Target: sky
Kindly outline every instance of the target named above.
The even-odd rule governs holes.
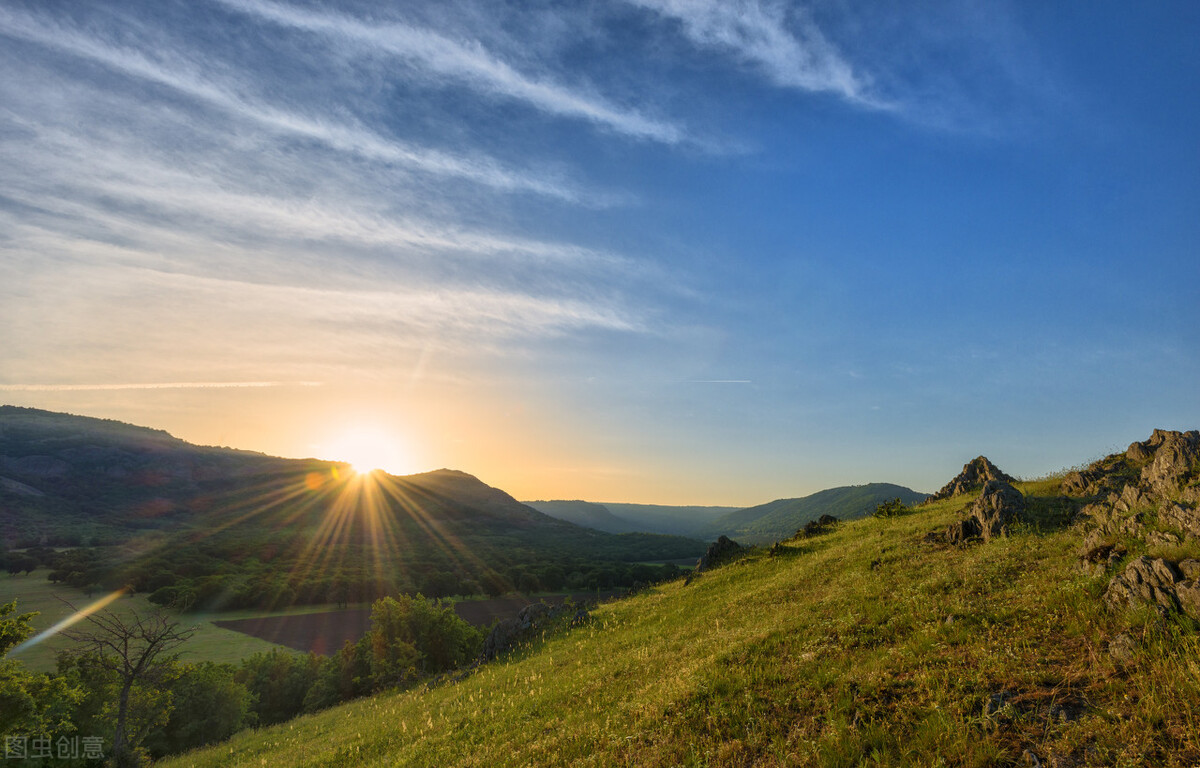
[[[110,418],[167,430],[189,442],[377,465],[394,473],[460,468],[520,498],[746,506],[841,485],[886,481],[933,492],[980,453],[1011,474],[1033,477],[1092,460],[1162,428],[1200,428],[1200,4],[889,1],[617,0],[602,2],[203,0],[0,1],[0,402]]]

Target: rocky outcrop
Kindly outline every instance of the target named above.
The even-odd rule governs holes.
[[[1149,549],[1149,555],[1138,557],[1112,576],[1102,598],[1110,609],[1149,604],[1161,612],[1182,611],[1200,619],[1200,561],[1188,560],[1177,562],[1154,554],[1168,552],[1188,539],[1200,539],[1200,433],[1156,429],[1148,440],[1133,443],[1123,453],[1114,454],[1066,477],[1061,486],[1064,493],[1096,499],[1081,508],[1078,524],[1085,533],[1079,552],[1080,567],[1096,577],[1119,568],[1130,544]]]
[[[723,535],[715,542],[710,544],[704,555],[699,559],[695,572],[701,572],[714,568],[736,559],[745,550],[743,546]]]
[[[1153,460],[1142,469],[1140,480],[1141,486],[1160,496],[1167,497],[1175,495],[1189,484],[1193,484],[1200,469],[1200,433],[1192,431],[1182,433],[1156,430],[1150,442],[1157,440],[1157,444],[1153,451]]]
[[[945,533],[946,540],[953,544],[962,544],[975,539],[989,540],[996,537],[1007,535],[1009,525],[1020,518],[1026,509],[1024,496],[1008,482],[996,478],[987,482],[980,496],[969,509],[965,518],[961,521],[951,525]]]
[[[983,456],[979,456],[966,464],[958,475],[940,490],[929,498],[927,502],[948,498],[961,494],[975,491],[996,480],[1011,484],[1016,480],[998,469],[990,460]]]
[[[490,661],[515,647],[521,642],[529,638],[539,629],[568,609],[562,605],[551,606],[539,601],[523,607],[515,618],[504,619],[494,625],[485,639],[480,658],[483,661]],[[585,608],[579,607],[571,624],[581,623],[580,613],[586,621],[587,612]]]

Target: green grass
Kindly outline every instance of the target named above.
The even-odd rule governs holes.
[[[63,600],[81,610],[103,596],[99,594],[88,596],[81,591],[64,585],[51,583],[46,578],[48,570],[40,569],[28,575],[0,575],[0,603],[16,599],[18,613],[39,612],[32,622],[36,635],[74,612]],[[250,612],[230,612],[229,614],[177,615],[182,626],[195,626],[196,632],[180,649],[182,662],[211,661],[221,663],[235,663],[257,652],[284,647],[238,632],[217,627],[211,622],[228,618],[246,618],[266,614]],[[50,671],[54,669],[58,653],[69,648],[72,641],[61,635],[56,635],[13,656],[32,671]],[[119,613],[148,612],[158,608],[140,594],[117,599],[109,608]],[[73,630],[87,630],[85,621],[74,625]]]
[[[790,542],[774,557],[763,550],[723,568],[598,607],[587,625],[556,635],[454,683],[376,696],[271,728],[240,734],[226,744],[164,762],[167,766],[287,766],[763,765],[1014,765],[1028,748],[1046,765],[1053,754],[1062,765],[1192,765],[1200,760],[1200,650],[1194,624],[1141,614],[1106,614],[1097,599],[1105,580],[1086,577],[1074,566],[1079,534],[1063,527],[1063,505],[1047,497],[1035,501],[1036,520],[1005,539],[962,548],[924,543],[924,535],[951,522],[967,500],[960,497],[930,505],[911,515],[846,523],[829,535]],[[1121,632],[1133,633],[1140,644],[1132,659],[1118,663],[1107,654],[1107,641]],[[1030,483],[1025,491],[1050,492],[1053,484]]]

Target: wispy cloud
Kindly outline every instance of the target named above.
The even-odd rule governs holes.
[[[277,108],[246,92],[248,87],[221,82],[210,67],[197,66],[168,51],[159,50],[150,55],[142,51],[110,43],[60,23],[0,9],[0,33],[45,46],[98,63],[127,75],[164,86],[203,102],[236,118],[249,121],[275,132],[319,142],[331,149],[429,174],[465,179],[502,190],[531,192],[574,202],[588,202],[586,194],[561,180],[511,169],[486,156],[464,157],[414,145],[384,136],[361,125],[336,121]]]
[[[684,35],[695,45],[721,50],[754,67],[778,86],[813,92],[831,93],[861,106],[878,109],[888,108],[886,104],[871,94],[869,79],[849,62],[802,8],[792,9],[789,14],[782,4],[759,0],[628,0],[634,4],[679,22]]]
[[[531,77],[519,71],[475,41],[457,41],[432,30],[401,23],[370,23],[351,16],[315,12],[266,0],[215,0],[223,5],[271,22],[323,36],[340,46],[348,43],[363,54],[392,56],[408,63],[416,70],[438,78],[450,78],[467,85],[486,95],[519,101],[551,115],[581,119],[623,135],[670,144],[680,143],[687,138],[683,130],[669,122],[648,117],[636,110],[617,106],[599,96],[565,86],[548,77]]]
[[[294,382],[276,381],[245,381],[243,382],[169,382],[147,383],[126,383],[56,384],[0,384],[0,391],[15,392],[25,391],[34,392],[114,391],[130,390],[199,389],[257,388],[267,388],[297,386],[302,387],[314,387],[321,386],[321,382],[298,381]]]

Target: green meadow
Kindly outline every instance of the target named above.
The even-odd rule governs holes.
[[[457,680],[449,677],[412,690],[378,695],[275,726],[241,733],[224,744],[164,761],[163,766],[593,766],[982,765],[1192,765],[1200,761],[1200,646],[1192,624],[1147,612],[1106,613],[1098,598],[1106,579],[1084,575],[1075,564],[1080,535],[1068,527],[1072,505],[1051,496],[1058,483],[1049,480],[1019,485],[1030,500],[1033,521],[992,542],[959,548],[924,539],[956,519],[968,496],[945,500],[900,517],[844,523],[831,533],[754,551],[733,564],[597,607],[586,625],[557,632]],[[1109,654],[1110,640],[1124,632],[1135,640],[1126,655]]]
[[[100,593],[90,595],[66,585],[50,583],[47,579],[48,569],[39,569],[27,575],[0,574],[0,604],[17,599],[17,613],[38,612],[32,622],[35,632],[41,632],[74,613],[73,609],[83,609],[103,597]],[[234,664],[256,653],[285,647],[238,632],[217,627],[212,622],[224,619],[249,618],[266,614],[262,612],[239,611],[217,614],[188,614],[175,616],[183,627],[195,627],[195,634],[180,648],[181,660],[188,663],[206,661]],[[71,646],[71,641],[59,633],[10,657],[19,660],[31,670],[41,672],[54,670],[57,655]],[[148,601],[144,595],[129,595],[118,599],[107,606],[106,610],[125,615],[135,612],[146,614],[163,609]],[[328,610],[328,607],[303,606],[295,611]],[[85,620],[74,625],[71,629],[87,631],[88,626]]]

